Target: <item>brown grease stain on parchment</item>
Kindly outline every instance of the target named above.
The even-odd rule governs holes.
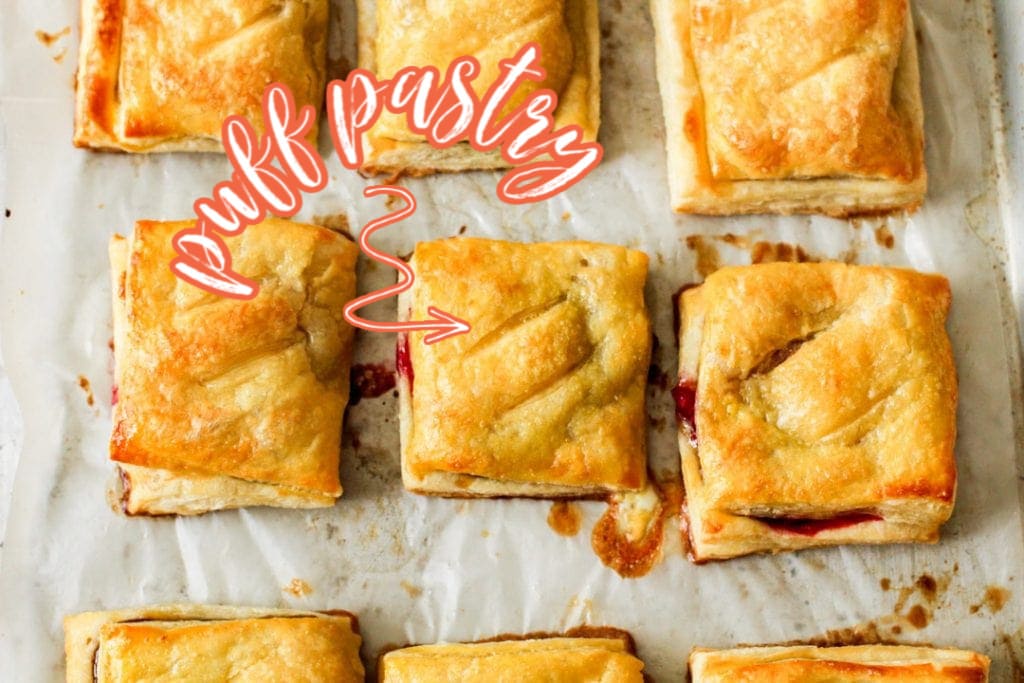
[[[40,29],[35,31],[35,37],[41,44],[48,48],[52,47],[63,38],[70,35],[71,31],[71,26],[66,26],[55,32],[51,33]],[[67,46],[61,48],[51,56],[52,60],[56,63],[62,63],[68,52]]]
[[[937,578],[928,573],[924,573],[915,578],[910,584],[896,589],[896,599],[891,613],[848,627],[830,630],[804,641],[811,644],[827,646],[891,643],[904,634],[924,629],[931,623],[935,610],[940,608],[941,599],[948,589],[953,571]],[[887,592],[893,589],[893,581],[889,578],[882,578],[879,582],[880,589]]]
[[[303,598],[313,593],[313,589],[311,585],[303,579],[297,578],[293,578],[288,585],[282,588],[282,591],[296,598]]]
[[[420,597],[424,590],[420,587],[407,581],[402,580],[400,585],[410,598],[414,599]]]
[[[756,239],[750,235],[742,235],[731,233],[720,235],[703,235],[697,234],[686,236],[685,242],[688,249],[696,254],[696,270],[703,279],[722,266],[720,253],[716,243],[726,244],[734,248],[746,251],[751,264],[778,262],[814,262],[819,260],[808,253],[801,245],[784,242],[775,242]],[[845,255],[839,260],[850,261],[856,256]]]
[[[71,30],[71,26],[66,26],[55,32],[51,33],[40,29],[35,31],[35,36],[40,43],[47,47],[51,47],[57,41],[66,36],[70,35]]]
[[[908,585],[896,588],[896,599],[891,613],[850,627],[828,631],[808,642],[823,645],[848,645],[892,642],[892,638],[927,628],[932,621],[936,611],[949,606],[948,601],[944,605],[943,598],[949,589],[952,577],[960,572],[958,564],[954,564],[952,570],[937,576],[927,573],[920,574]],[[970,606],[970,614],[975,614],[984,609],[995,615],[1005,606],[1012,594],[1010,590],[1003,587],[989,585],[985,590],[979,602]],[[893,580],[883,577],[879,582],[880,589],[887,592],[893,589]]]
[[[550,528],[560,535],[569,537],[574,536],[580,531],[582,520],[582,514],[578,505],[571,501],[558,500],[560,501],[554,501],[547,517],[547,522]]]
[[[984,594],[980,602],[970,606],[969,612],[974,615],[984,608],[991,614],[995,614],[1001,611],[1005,606],[1012,594],[1011,591],[1003,587],[990,585],[986,587]]]
[[[95,401],[90,382],[88,378],[83,375],[78,375],[78,385],[86,395],[86,402],[89,407],[94,406]]]

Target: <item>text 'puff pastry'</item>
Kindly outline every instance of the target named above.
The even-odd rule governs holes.
[[[356,617],[346,612],[309,612],[294,610],[195,605],[169,605],[71,615],[64,620],[67,683],[191,682],[220,681],[300,681],[308,683],[362,683],[365,673],[358,654],[361,642]]]
[[[422,645],[396,650],[386,654],[380,659],[379,680],[383,683],[439,683],[456,680],[466,683],[508,683],[530,681],[544,681],[548,683],[602,683],[608,681],[619,683],[639,683],[643,681],[643,663],[635,656],[632,641],[627,633],[609,628],[584,629],[578,635],[531,637],[468,643]]]
[[[838,216],[917,208],[925,195],[926,181],[923,152],[923,121],[916,43],[908,0],[652,0],[652,15],[656,32],[657,69],[665,122],[671,204],[676,211],[709,214],[818,212]]]
[[[747,647],[727,650],[694,649],[689,658],[692,683],[732,683],[736,681],[751,683],[858,683],[869,681],[885,681],[915,683],[983,683],[988,680],[989,658],[970,651],[927,647],[884,645],[834,647],[790,646]]]
[[[425,320],[432,305],[472,324],[472,331],[426,346],[421,332],[399,337],[398,353],[403,481],[414,492],[453,496],[582,497],[642,488],[646,480],[645,389],[652,335],[643,295],[648,262],[646,254],[617,246],[580,242],[521,244],[494,240],[457,238],[418,244],[410,262],[417,276],[411,289],[399,297],[399,319]]]
[[[957,480],[955,461],[957,383],[950,343],[944,327],[951,299],[946,278],[907,270],[828,263],[774,263],[717,270],[701,285],[683,292],[680,302],[680,382],[674,391],[680,420],[680,445],[693,557],[698,561],[727,558],[750,553],[846,543],[934,542],[953,508]]]
[[[435,66],[443,77],[451,61],[469,54],[480,60],[481,72],[471,84],[479,98],[499,76],[498,61],[511,58],[526,44],[533,41],[541,47],[541,62],[547,74],[544,82],[526,81],[514,93],[503,113],[509,112],[539,88],[550,88],[558,94],[558,106],[554,113],[555,129],[574,124],[581,127],[584,140],[595,141],[600,121],[600,74],[598,9],[596,0],[521,0],[503,3],[483,0],[358,0],[359,22],[359,66],[376,74],[377,78],[389,78],[405,66]],[[402,173],[419,176],[436,172],[508,168],[498,151],[478,152],[464,141],[446,149],[436,149],[406,127],[404,117],[385,112],[365,137],[365,171],[372,173]]]
[[[173,3],[156,0],[82,0],[80,56],[77,75],[74,144],[83,147],[141,152],[172,151],[221,151],[221,126],[227,115],[245,116],[259,132],[262,128],[261,100],[266,86],[275,81],[290,87],[298,107],[310,104],[319,112],[325,85],[328,0],[179,0]]]
[[[353,330],[343,319],[343,307],[355,294],[355,264],[359,248],[350,240],[328,229],[271,218],[225,240],[239,271],[261,283],[258,296],[248,301],[219,297],[176,278],[168,266],[173,258],[172,236],[192,223],[140,221],[129,240],[116,235],[111,241],[116,396],[110,458],[120,464],[123,508],[128,514],[194,514],[217,509],[256,505],[287,507],[327,507],[340,495],[339,462],[343,411],[347,403]]]

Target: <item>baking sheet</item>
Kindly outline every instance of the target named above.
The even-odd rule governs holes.
[[[849,547],[693,566],[682,555],[677,533],[668,533],[664,559],[646,578],[623,580],[595,558],[588,536],[604,505],[583,502],[583,531],[567,539],[546,524],[550,503],[531,501],[451,501],[406,495],[400,484],[396,401],[391,395],[362,401],[348,411],[342,472],[345,495],[333,509],[312,512],[250,509],[187,519],[125,519],[107,507],[110,368],[106,240],[140,218],[176,219],[189,216],[192,201],[228,175],[227,163],[216,155],[99,156],[70,147],[77,13],[75,0],[39,3],[19,0],[0,13],[3,53],[0,90],[5,165],[0,190],[7,216],[0,237],[0,347],[17,404],[0,388],[0,454],[19,451],[0,575],[0,680],[59,680],[63,672],[61,618],[69,612],[173,601],[348,609],[359,613],[370,659],[386,644],[472,639],[513,632],[560,630],[586,622],[630,629],[655,681],[682,680],[689,648],[810,638],[871,636],[974,648],[993,656],[995,682],[1023,675],[1022,569],[1024,557],[1012,405],[1020,389],[1014,307],[1007,272],[1004,228],[1013,218],[999,179],[991,7],[985,2],[916,1],[927,124],[930,195],[915,216],[849,222],[809,217],[713,219],[675,216],[668,211],[660,104],[654,76],[653,32],[644,2],[602,1],[604,163],[569,193],[537,206],[504,206],[493,196],[498,174],[482,173],[404,181],[420,202],[416,216],[381,233],[376,243],[393,253],[408,253],[416,241],[464,233],[528,241],[580,238],[626,244],[652,255],[649,300],[661,349],[654,361],[671,376],[675,371],[670,292],[699,278],[698,264],[749,261],[751,251],[714,239],[732,233],[752,242],[799,244],[812,257],[906,265],[947,274],[955,292],[950,328],[960,376],[959,499],[939,546]],[[386,211],[382,202],[363,199],[364,179],[340,167],[325,135],[320,143],[333,177],[328,189],[307,199],[302,218],[346,213],[354,229]],[[651,388],[650,451],[654,471],[677,467],[672,408],[667,392]],[[334,13],[333,57],[354,63],[353,12],[347,5]],[[392,336],[359,333],[355,362],[392,364]],[[392,280],[386,268],[362,263],[360,289],[366,292]],[[368,317],[394,318],[393,302],[367,308]],[[69,25],[71,32],[45,45],[35,31],[58,32]]]

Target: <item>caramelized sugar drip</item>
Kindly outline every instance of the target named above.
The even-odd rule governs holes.
[[[682,518],[683,492],[681,477],[678,471],[664,474],[660,480],[649,474],[647,487],[639,492],[611,495],[608,500],[608,507],[593,529],[591,540],[592,547],[603,563],[625,578],[639,578],[649,573],[662,557],[666,523],[672,517]],[[680,523],[684,542],[682,546],[687,547],[685,530]]]
[[[565,536],[575,536],[580,530],[582,522],[582,515],[578,505],[571,501],[555,501],[552,505],[547,518],[547,522],[550,528],[560,535]]]

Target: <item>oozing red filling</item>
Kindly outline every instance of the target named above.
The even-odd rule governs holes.
[[[683,377],[671,391],[675,404],[676,417],[679,424],[687,429],[691,444],[696,448],[697,440],[697,434],[695,420],[696,384],[691,378]]]
[[[119,396],[118,385],[116,384],[112,384],[111,393],[111,406],[118,404]]]
[[[382,364],[355,364],[350,371],[350,394],[349,405],[353,406],[359,403],[362,398],[377,398],[395,387],[395,373]]]
[[[399,334],[396,347],[396,369],[400,377],[407,378],[410,393],[412,392],[414,373],[411,361],[410,348],[407,334]]]
[[[869,513],[851,513],[827,519],[771,518],[754,518],[776,531],[806,536],[814,536],[824,531],[845,528],[871,521],[881,521],[883,517]]]

